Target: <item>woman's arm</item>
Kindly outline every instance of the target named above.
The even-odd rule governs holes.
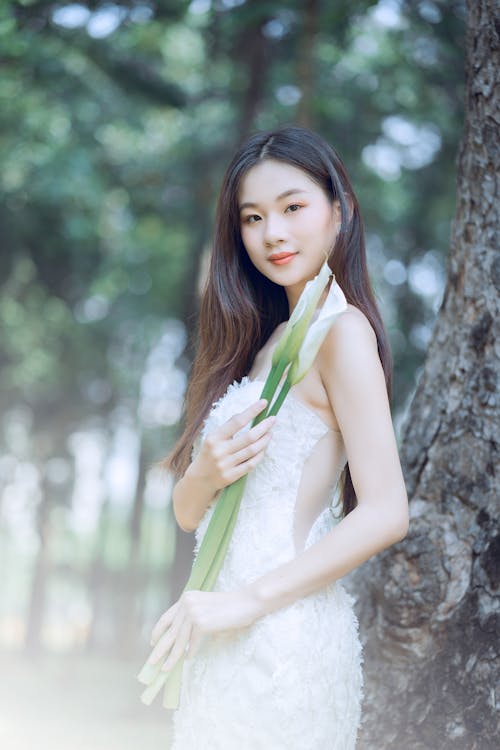
[[[317,365],[344,439],[351,476],[358,500],[358,506],[323,538],[293,559],[256,580],[245,589],[255,597],[260,617],[315,591],[340,578],[380,551],[405,537],[408,527],[408,501],[393,428],[383,369],[378,354],[375,334],[365,316],[357,310],[349,310],[340,316],[329,333],[318,355]]]
[[[174,514],[177,523],[182,530],[188,533],[195,531],[207,508],[215,497],[218,491],[206,482],[202,476],[198,476],[192,462],[183,476],[175,485],[173,490],[172,499]]]
[[[271,435],[270,431],[275,420],[274,416],[267,418],[254,427],[235,437],[236,433],[240,431],[264,409],[267,403],[265,399],[260,399],[210,433],[203,442],[200,450],[180,480],[174,486],[172,499],[175,518],[181,529],[187,532],[194,531],[198,526],[207,508],[220,490],[235,481],[255,467],[262,459]]]

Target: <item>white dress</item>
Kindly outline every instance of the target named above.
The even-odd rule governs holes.
[[[245,629],[224,631],[205,637],[195,656],[184,663],[179,707],[173,712],[173,750],[354,750],[359,723],[362,691],[361,648],[352,599],[339,582],[333,582],[324,588],[267,615]],[[214,591],[233,590],[250,582],[296,556],[293,530],[295,506],[303,468],[320,440],[330,429],[319,416],[294,395],[292,389],[280,410],[263,460],[249,475],[229,547],[215,586]],[[214,404],[193,451],[197,451],[201,440],[212,430],[259,398],[264,383],[246,378],[229,386],[224,396]],[[336,479],[330,494],[330,504],[317,515],[304,546],[309,548],[339,521],[338,477],[345,460],[335,473]],[[195,557],[215,507],[213,502],[208,508],[196,531]]]

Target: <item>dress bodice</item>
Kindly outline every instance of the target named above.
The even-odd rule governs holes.
[[[342,512],[338,480],[345,462],[345,453],[341,435],[331,430],[321,418],[290,391],[279,412],[263,459],[248,475],[244,493],[230,544],[216,587],[222,590],[257,577],[280,562],[285,562],[318,539],[340,520]],[[203,439],[213,430],[260,398],[264,382],[245,377],[240,381],[235,381],[212,407],[193,450],[197,451]],[[196,531],[196,553],[204,535],[217,501],[216,497],[208,507]],[[297,517],[301,523],[304,528],[296,529]]]

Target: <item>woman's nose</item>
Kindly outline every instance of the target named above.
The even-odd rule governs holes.
[[[283,218],[275,215],[268,215],[265,221],[264,234],[264,240],[266,244],[273,245],[283,241],[286,239],[286,230],[284,224]]]

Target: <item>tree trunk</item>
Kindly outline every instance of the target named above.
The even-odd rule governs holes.
[[[299,52],[297,64],[297,80],[302,95],[298,105],[297,122],[300,126],[311,128],[313,124],[312,106],[314,90],[314,62],[315,40],[318,23],[318,0],[310,0],[303,7],[303,21],[299,41]]]
[[[140,447],[138,459],[138,473],[134,498],[131,515],[129,521],[129,558],[122,595],[122,601],[125,606],[124,618],[120,612],[117,621],[117,634],[116,638],[123,654],[131,653],[136,643],[140,641],[141,620],[140,615],[140,597],[143,575],[140,558],[143,521],[145,506],[145,492],[149,462],[145,434],[140,432]]]
[[[26,631],[24,639],[24,649],[26,653],[32,656],[36,655],[40,652],[42,644],[42,630],[46,606],[47,592],[51,568],[51,545],[52,539],[51,514],[52,505],[50,489],[45,480],[42,485],[42,496],[37,511],[37,526],[39,543],[38,550],[33,568],[33,573],[31,584],[29,603],[26,621]]]
[[[497,389],[500,353],[500,258],[496,249],[500,199],[496,180],[500,169],[497,136],[500,119],[498,92],[500,10],[496,0],[468,0],[466,124],[458,161],[458,198],[448,266],[448,280],[425,365],[403,432],[401,455],[411,507],[410,533],[405,540],[380,556],[355,577],[358,592],[365,586],[362,620],[367,639],[365,650],[365,719],[358,750],[486,750],[499,746],[498,708],[495,704],[495,685],[498,690],[499,578],[498,481],[500,426]]]
[[[271,65],[271,51],[269,39],[264,36],[263,29],[265,23],[271,19],[271,15],[267,11],[265,2],[260,9],[251,25],[247,27],[241,37],[241,41],[237,51],[237,59],[246,78],[246,85],[241,100],[237,131],[240,143],[255,129],[255,119],[263,99],[270,73]]]

